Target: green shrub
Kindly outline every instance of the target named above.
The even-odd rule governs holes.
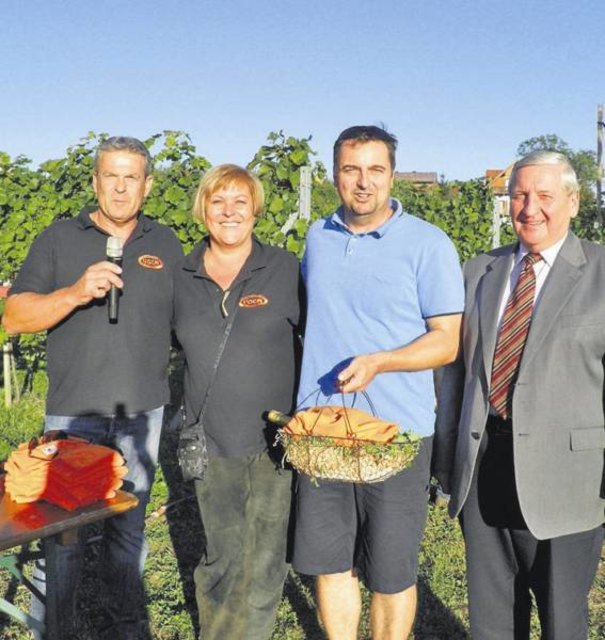
[[[5,460],[13,449],[20,443],[29,441],[32,437],[40,434],[43,428],[44,414],[44,403],[43,396],[32,393],[28,393],[10,407],[0,406],[0,461]]]

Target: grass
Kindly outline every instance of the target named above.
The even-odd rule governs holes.
[[[168,426],[165,430],[160,453],[160,464],[148,511],[147,528],[149,551],[146,573],[146,605],[149,617],[150,637],[154,640],[194,640],[198,633],[192,573],[203,551],[203,530],[190,488],[182,483],[175,462],[176,434]],[[419,606],[414,631],[415,640],[461,640],[469,638],[464,569],[464,547],[457,523],[450,521],[443,509],[432,506],[420,555]],[[317,620],[311,577],[290,573],[286,582],[272,640],[319,640],[324,637]],[[26,396],[11,409],[0,408],[0,452],[10,448],[38,432],[42,423],[43,404],[37,395]],[[88,549],[88,567],[83,579],[79,609],[81,621],[81,640],[94,640],[95,604],[98,589],[94,573],[99,561],[98,543],[92,543]],[[603,557],[590,600],[590,640],[605,638],[605,557]],[[27,609],[28,593],[6,572],[0,579],[0,595]],[[5,640],[25,640],[30,634],[18,623],[0,615],[0,639]],[[369,595],[364,591],[364,620],[360,629],[360,640],[368,639],[367,614]],[[532,632],[532,639],[540,638],[536,622]]]

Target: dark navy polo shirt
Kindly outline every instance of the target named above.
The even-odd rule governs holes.
[[[230,314],[237,312],[210,395],[204,419],[210,455],[224,457],[243,456],[263,452],[273,441],[275,431],[266,424],[263,415],[272,408],[287,413],[293,411],[300,346],[299,335],[302,291],[298,261],[294,255],[282,249],[265,245],[254,239],[253,251],[228,292],[224,292],[207,274],[203,265],[202,256],[208,245],[207,239],[200,242],[175,272],[175,331],[186,357],[184,396],[188,424],[195,422],[201,408],[227,321],[223,308]]]
[[[47,401],[47,415],[127,415],[152,409],[169,402],[169,392],[167,379],[173,306],[172,269],[182,257],[182,249],[173,231],[141,214],[134,231],[125,245],[122,266],[124,287],[119,303],[119,318],[116,324],[109,324],[106,299],[96,300],[76,310],[48,332],[47,349],[47,367],[49,382]],[[11,290],[11,294],[30,292],[45,294],[73,284],[90,265],[106,259],[107,234],[90,221],[90,211],[85,210],[78,217],[53,223],[35,240]]]

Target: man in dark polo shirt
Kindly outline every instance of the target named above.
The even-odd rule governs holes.
[[[48,331],[47,362],[49,383],[44,430],[62,429],[120,450],[126,460],[129,471],[123,487],[139,497],[139,505],[134,511],[106,520],[104,554],[101,565],[107,587],[99,601],[105,616],[103,637],[124,640],[137,637],[144,618],[141,603],[142,571],[146,554],[144,516],[156,467],[164,406],[169,398],[167,377],[172,315],[172,267],[183,254],[175,233],[139,212],[152,186],[151,158],[144,144],[135,138],[111,137],[99,146],[92,181],[99,208],[52,224],[34,242],[12,288],[3,317],[3,325],[10,334]],[[58,595],[60,639],[77,637],[73,625],[75,597],[83,555],[82,544],[57,547],[57,576],[49,576]],[[108,236],[118,237],[124,245],[122,267],[106,260]],[[108,321],[108,293],[112,285],[120,290],[117,321]],[[44,565],[37,566],[34,578],[39,589],[45,593]],[[31,611],[38,617],[44,617],[44,604],[34,597]]]

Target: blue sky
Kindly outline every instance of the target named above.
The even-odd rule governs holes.
[[[0,0],[0,150],[14,156],[24,154],[36,163],[64,155],[65,149],[90,131],[146,137],[170,128],[188,132],[198,151],[214,164],[225,162],[248,163],[271,131],[282,129],[290,136],[313,136],[311,144],[330,171],[332,141],[347,125],[383,123],[399,137],[398,166],[399,170],[436,171],[451,180],[481,176],[486,168],[502,168],[514,159],[518,143],[537,134],[556,133],[575,149],[596,147],[596,105],[605,102],[605,1],[501,0],[308,0],[304,2],[259,0]]]

